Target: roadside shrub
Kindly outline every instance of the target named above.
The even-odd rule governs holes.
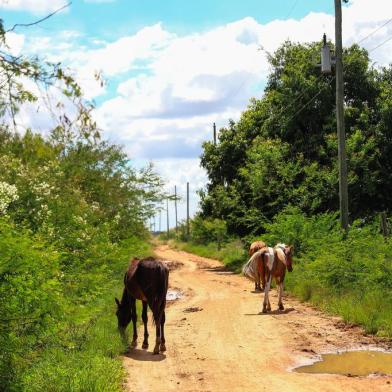
[[[219,249],[222,245],[228,238],[227,229],[225,221],[218,219],[204,219],[198,216],[191,221],[191,239],[194,243],[201,244],[216,243]]]

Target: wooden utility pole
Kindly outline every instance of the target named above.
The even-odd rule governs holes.
[[[161,217],[162,213],[161,215],[162,210],[160,208],[159,213],[159,231],[161,234]]]
[[[341,0],[335,0],[335,39],[336,61],[336,115],[337,125],[338,147],[339,182],[339,193],[340,215],[341,226],[346,232],[348,229],[348,191],[347,170],[345,133],[344,120],[344,105],[343,101],[344,97],[343,78],[342,43],[342,13]]]
[[[175,193],[174,191],[175,195],[175,223],[176,235],[178,231],[178,225],[177,208],[177,195],[176,184],[175,186]]]
[[[189,239],[190,234],[189,217],[189,182],[187,182],[187,238]]]
[[[387,219],[387,215],[385,211],[380,213],[380,218],[381,230],[384,237],[384,238],[388,238],[389,236],[389,231]]]
[[[166,200],[167,203],[166,204],[167,209],[166,207],[167,217],[167,238],[169,238],[169,214],[168,201],[168,197]]]
[[[216,145],[216,137],[217,139],[216,130],[216,125],[214,121],[213,126],[213,133],[214,145]]]

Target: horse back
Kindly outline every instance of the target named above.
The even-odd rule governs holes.
[[[262,241],[255,241],[250,245],[249,252],[249,256],[251,256],[256,252],[260,250],[265,247],[266,247],[266,244]]]
[[[128,292],[136,299],[143,300],[141,301],[146,301],[147,299],[137,279],[136,278],[136,274],[140,264],[141,260],[140,260],[136,258],[132,259],[129,265],[124,277],[124,284]]]
[[[146,258],[141,260],[135,259],[132,260],[125,275],[124,282],[127,289],[134,298],[145,301],[151,304],[157,296],[161,298],[162,296],[166,297],[168,285],[168,279],[169,271],[167,266],[160,261],[153,258]]]

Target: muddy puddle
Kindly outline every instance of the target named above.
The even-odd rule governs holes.
[[[373,374],[392,375],[392,353],[379,351],[366,351],[350,351],[334,354],[322,354],[322,360],[309,365],[299,367],[293,370],[296,372],[305,373],[321,373],[338,374],[350,376],[365,376]]]

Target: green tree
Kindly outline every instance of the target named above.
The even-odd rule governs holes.
[[[227,220],[229,232],[241,235],[262,232],[265,220],[270,219],[289,204],[299,207],[304,213],[314,213],[338,210],[337,147],[335,112],[335,77],[321,75],[317,65],[321,43],[301,44],[286,42],[269,59],[271,70],[262,99],[252,99],[238,122],[231,121],[228,127],[220,130],[218,144],[204,143],[201,165],[206,169],[209,181],[205,190],[201,192],[201,216]],[[344,50],[345,88],[345,111],[348,157],[350,207],[351,219],[368,216],[382,209],[390,210],[392,206],[390,191],[392,156],[390,137],[392,124],[391,108],[391,68],[377,69],[372,66],[367,52],[356,44]]]

